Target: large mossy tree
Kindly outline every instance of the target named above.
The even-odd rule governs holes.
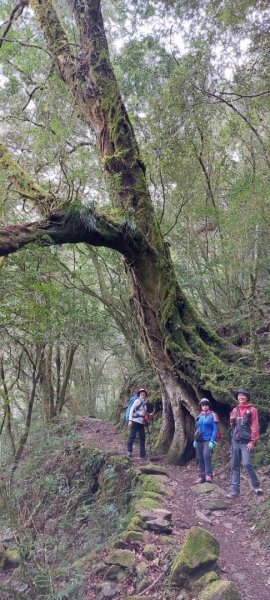
[[[249,368],[249,375],[238,366],[239,351],[233,346],[225,344],[211,329],[192,305],[180,287],[175,272],[168,244],[164,240],[153,206],[147,183],[145,166],[141,158],[134,130],[120,92],[110,59],[100,0],[79,0],[69,3],[79,34],[79,49],[74,47],[51,0],[28,0],[45,38],[48,51],[82,116],[86,127],[91,127],[95,134],[104,175],[111,202],[104,210],[86,207],[78,202],[64,203],[61,197],[37,183],[17,162],[5,145],[0,146],[0,164],[6,178],[23,198],[33,203],[42,220],[2,227],[0,233],[0,256],[6,256],[33,242],[42,245],[81,243],[111,248],[121,253],[132,293],[132,308],[151,361],[159,380],[163,406],[163,415],[160,444],[171,462],[180,462],[188,455],[193,435],[193,423],[198,411],[198,399],[207,392],[217,402],[228,403],[236,384],[260,381],[262,391],[267,385],[267,375],[260,374]]]

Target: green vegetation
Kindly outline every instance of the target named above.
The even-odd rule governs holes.
[[[8,476],[3,480],[1,486],[1,528],[9,528],[13,531],[15,548],[5,555],[4,564],[19,558],[19,576],[31,596],[38,598],[55,598],[56,590],[61,588],[65,590],[68,598],[70,581],[82,592],[85,565],[95,563],[103,548],[112,545],[117,535],[125,530],[130,520],[130,512],[138,494],[136,487],[137,477],[128,466],[128,460],[121,458],[111,457],[105,453],[92,448],[82,446],[77,435],[75,422],[56,423],[40,430],[30,436],[27,453],[17,469],[10,489]],[[1,469],[7,471],[7,466],[2,465]]]

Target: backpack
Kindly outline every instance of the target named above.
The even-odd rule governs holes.
[[[223,437],[220,429],[219,423],[217,420],[218,426],[218,427],[216,439],[217,442],[223,439],[221,438]],[[215,422],[216,422],[214,418],[214,415],[212,411],[211,414],[211,415],[214,421]]]
[[[126,423],[128,423],[130,419],[129,418],[131,409],[136,399],[137,401],[138,397],[139,396],[134,396],[129,399],[125,414],[125,419]],[[142,401],[141,403],[138,407],[139,410],[140,408],[143,403]]]
[[[238,419],[236,420],[235,433],[235,438],[238,442],[242,443],[246,443],[250,442],[251,438],[251,410],[247,409],[241,421]],[[237,407],[237,416],[240,417],[240,409],[241,408]]]
[[[218,427],[216,439],[217,442],[221,440],[222,440],[222,435],[218,422]],[[199,429],[196,428],[195,433],[195,439],[199,440],[200,442],[200,433]],[[210,414],[214,422],[216,422],[215,420],[213,411],[210,411]]]

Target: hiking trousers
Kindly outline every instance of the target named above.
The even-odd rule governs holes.
[[[145,458],[146,454],[145,447],[145,431],[144,424],[143,424],[133,421],[130,429],[129,440],[128,438],[127,448],[128,452],[132,453],[133,443],[138,432],[140,447],[140,456],[141,458]]]
[[[254,468],[251,463],[251,454],[247,447],[247,443],[241,443],[234,440],[232,442],[232,454],[231,458],[232,472],[232,487],[239,495],[240,491],[240,471],[241,459],[249,477],[252,485],[255,489],[260,487],[260,483],[255,472]]]
[[[210,440],[206,441],[197,441],[197,446],[196,446],[198,462],[199,464],[199,472],[200,476],[204,481],[206,476],[207,475],[212,476],[212,467],[211,452],[209,448],[209,442]]]

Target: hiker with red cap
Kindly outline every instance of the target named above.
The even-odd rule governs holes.
[[[195,483],[202,483],[207,482],[211,483],[213,478],[212,469],[212,460],[211,453],[215,446],[218,432],[218,417],[212,410],[210,401],[206,398],[202,398],[200,401],[201,412],[196,420],[196,426],[193,445],[196,451],[199,469],[199,477]]]
[[[230,423],[232,435],[231,474],[231,491],[226,497],[233,499],[240,495],[240,471],[241,459],[249,477],[253,488],[256,494],[259,495],[263,493],[257,475],[251,462],[251,452],[255,445],[259,439],[259,428],[258,411],[250,402],[250,393],[246,388],[240,387],[236,393],[236,398],[239,404],[232,411],[230,415]]]
[[[130,459],[132,457],[132,453],[133,445],[135,438],[138,432],[140,448],[140,459],[147,459],[145,447],[145,426],[147,414],[147,409],[146,402],[147,392],[144,388],[140,388],[138,391],[136,396],[132,403],[131,407],[129,411],[128,421],[128,425],[130,428],[130,432],[128,441],[127,446],[127,455]]]

